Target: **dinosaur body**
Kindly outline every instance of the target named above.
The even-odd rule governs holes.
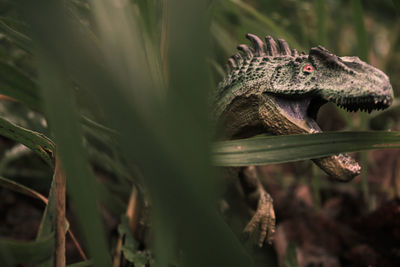
[[[242,44],[237,47],[241,52],[231,57],[228,62],[228,73],[217,89],[215,99],[214,111],[216,122],[224,127],[223,139],[232,139],[248,137],[261,133],[280,135],[321,132],[320,128],[316,122],[317,113],[320,107],[327,102],[331,102],[350,111],[369,111],[387,108],[393,101],[393,91],[388,78],[382,71],[362,61],[357,57],[338,57],[320,46],[311,49],[308,55],[290,49],[286,41],[281,39],[276,42],[269,35],[265,39],[265,43],[255,35],[249,34],[245,36],[252,42],[252,48]],[[312,160],[332,178],[344,181],[350,180],[359,174],[361,169],[355,160],[344,154]]]

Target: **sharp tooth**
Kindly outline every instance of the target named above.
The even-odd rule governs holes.
[[[387,99],[384,99],[383,104],[387,105],[385,104],[387,104]]]
[[[379,102],[377,98],[374,98],[374,104],[378,104],[378,102]]]

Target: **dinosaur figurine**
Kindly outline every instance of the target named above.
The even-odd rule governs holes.
[[[390,106],[393,100],[393,91],[387,75],[378,69],[362,61],[357,57],[338,57],[321,46],[311,48],[309,55],[299,52],[295,49],[291,50],[287,42],[281,39],[275,40],[269,36],[265,36],[265,44],[258,36],[251,34],[246,34],[253,46],[241,45],[237,46],[240,52],[230,58],[227,65],[227,74],[217,89],[214,101],[214,111],[215,119],[223,130],[222,139],[234,139],[250,137],[262,133],[281,135],[322,132],[316,121],[317,113],[320,107],[327,102],[331,102],[350,111],[368,111],[384,109]],[[260,247],[266,242],[271,243],[275,229],[275,217],[271,197],[264,189],[257,176],[255,166],[247,168],[239,168],[235,169],[248,200],[253,200],[255,211],[254,215],[243,231],[245,236],[258,235],[257,242]],[[348,181],[360,174],[361,167],[354,159],[344,153],[328,157],[313,159],[313,162],[334,179],[341,181]]]

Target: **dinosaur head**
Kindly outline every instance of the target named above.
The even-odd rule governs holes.
[[[265,79],[266,83],[262,86],[266,101],[261,109],[260,114],[271,133],[281,135],[303,133],[313,133],[322,131],[316,121],[317,114],[320,107],[327,102],[331,102],[350,111],[368,111],[384,109],[390,106],[393,100],[393,91],[388,77],[380,70],[362,61],[357,57],[339,57],[320,46],[311,49],[308,55],[290,49],[286,41],[279,39],[277,44],[272,38],[267,35],[265,44],[257,36],[249,34],[247,36],[253,44],[253,48],[239,47],[246,57],[261,64],[265,61],[267,62],[261,70],[265,73],[267,68],[274,68]],[[328,157],[313,160],[319,167],[332,177],[342,181],[347,181],[358,175],[361,169],[357,162],[345,153]]]
[[[309,96],[312,98],[319,98],[320,103],[327,102],[332,102],[350,111],[355,111],[360,110],[369,112],[389,107],[393,99],[393,92],[388,76],[378,69],[362,61],[357,57],[339,57],[329,52],[324,48],[319,46],[311,49],[309,55],[293,57],[281,65],[278,65],[270,80],[271,91],[279,95],[296,96]]]

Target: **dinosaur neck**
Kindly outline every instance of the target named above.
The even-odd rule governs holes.
[[[259,112],[259,108],[263,100],[260,95],[252,95],[247,97],[243,96],[237,97],[235,98],[229,103],[221,114],[221,115],[216,117],[217,123],[223,125],[223,131],[220,136],[224,139],[234,139],[245,138],[253,136],[262,133],[267,133],[265,125],[260,117]]]
[[[242,61],[237,67],[231,71],[219,85],[216,92],[214,105],[215,107],[214,113],[218,118],[238,97],[248,97],[251,95],[260,95],[264,92],[268,91],[269,81],[277,65],[282,64],[282,61],[289,60],[282,57],[277,58],[261,57],[254,57],[254,58]]]

